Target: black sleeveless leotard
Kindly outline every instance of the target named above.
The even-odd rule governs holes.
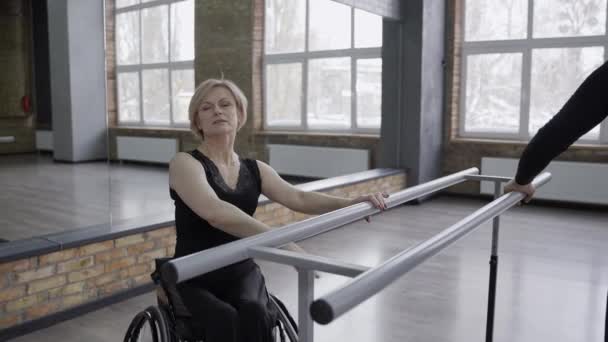
[[[272,329],[276,324],[278,314],[275,307],[271,305],[264,278],[258,265],[251,258],[177,284],[178,292],[192,316],[194,331],[206,341],[241,342],[272,342]],[[207,181],[221,200],[231,203],[249,215],[253,215],[256,210],[261,189],[261,177],[255,160],[241,158],[237,186],[233,190],[226,184],[215,164],[197,149],[189,153],[203,165]],[[175,202],[175,218],[177,239],[175,257],[180,257],[235,241],[239,239],[215,227],[192,211],[172,188],[170,193]]]
[[[211,160],[198,150],[188,152],[203,165],[207,181],[221,200],[231,203],[252,217],[258,205],[258,199],[261,192],[261,180],[256,161],[251,159],[241,159],[240,167],[236,189],[231,189],[225,182],[215,164]],[[176,244],[175,251],[175,257],[179,257],[222,245],[240,239],[215,227],[214,227],[190,209],[174,190],[170,188],[170,194],[175,203]],[[251,258],[235,264],[225,267],[197,278],[199,282],[213,282],[213,279],[238,277],[251,270],[255,265]]]

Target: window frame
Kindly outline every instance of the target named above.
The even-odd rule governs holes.
[[[139,38],[139,63],[120,66],[116,60],[115,76],[116,82],[116,96],[117,122],[118,126],[151,127],[164,127],[189,128],[189,122],[175,122],[175,115],[173,105],[174,100],[172,78],[172,72],[178,70],[192,70],[194,73],[194,59],[185,61],[171,61],[171,49],[172,45],[171,30],[171,5],[177,3],[189,0],[156,0],[114,9],[114,43],[117,48],[116,21],[117,15],[130,12],[138,12]],[[143,44],[142,40],[143,32],[141,11],[145,9],[161,6],[167,6],[167,43],[168,45],[167,62],[155,63],[143,63]],[[144,120],[143,84],[142,77],[144,70],[162,69],[168,71],[169,123],[164,123],[156,122],[147,124]],[[123,120],[120,115],[120,109],[121,105],[119,92],[120,88],[118,84],[119,73],[137,72],[139,81],[139,120],[135,121],[129,120]]]
[[[455,14],[461,17],[459,28],[462,33],[459,38],[461,56],[460,63],[460,78],[458,91],[460,98],[458,109],[458,136],[462,138],[496,139],[528,141],[533,137],[529,131],[531,84],[532,51],[536,49],[553,48],[570,48],[603,47],[604,51],[604,61],[608,60],[608,0],[606,6],[606,25],[604,35],[568,37],[533,38],[534,0],[527,0],[527,34],[525,39],[488,40],[484,41],[466,41],[466,6],[467,0],[462,0],[461,12]],[[506,133],[486,131],[478,132],[465,132],[466,111],[467,63],[469,56],[489,54],[495,53],[522,53],[522,65],[519,128],[518,133]],[[600,125],[600,131],[597,139],[580,139],[574,144],[582,144],[603,145],[608,144],[608,120],[604,120]]]
[[[289,53],[268,53],[264,50],[262,65],[262,85],[263,103],[262,126],[265,131],[300,132],[339,133],[370,134],[379,134],[381,128],[364,127],[358,126],[357,121],[357,61],[361,59],[382,59],[382,46],[377,47],[355,48],[355,7],[350,6],[351,24],[350,23],[351,37],[350,48],[344,49],[309,51],[310,0],[306,0],[306,5],[304,37],[304,51]],[[311,127],[308,124],[308,92],[309,64],[311,60],[325,58],[350,58],[350,82],[351,100],[350,128]],[[267,69],[269,65],[285,64],[296,63],[301,64],[301,113],[299,125],[270,125],[267,116],[268,111],[266,98],[267,92]],[[266,41],[266,30],[264,36],[264,46]]]

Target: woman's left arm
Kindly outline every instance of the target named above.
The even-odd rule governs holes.
[[[377,208],[381,210],[386,210],[386,205],[383,199],[389,196],[386,192],[378,192],[357,197],[353,199],[334,196],[325,194],[318,192],[309,192],[300,190],[282,179],[275,170],[264,162],[257,161],[258,166],[262,180],[262,193],[271,200],[281,204],[295,211],[310,214],[322,214],[362,202],[369,201]]]

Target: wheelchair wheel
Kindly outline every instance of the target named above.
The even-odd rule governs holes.
[[[162,305],[157,306],[157,307],[165,323],[167,333],[168,341],[173,342],[189,342],[179,338],[179,335],[176,330],[176,324],[175,319],[171,312],[169,307]]]
[[[273,304],[276,308],[279,314],[279,331],[280,341],[283,342],[285,341],[285,334],[286,334],[290,342],[298,342],[298,333],[296,324],[288,313],[286,308],[278,298],[270,294],[270,299]]]
[[[126,342],[172,342],[172,336],[166,315],[162,310],[154,306],[150,306],[145,310],[137,314],[132,321],[128,328],[123,341]]]
[[[141,328],[141,326],[145,324],[147,320],[147,314],[144,312],[139,312],[133,319],[130,324],[124,337],[123,342],[129,342],[135,340],[136,340],[138,333],[139,335],[139,331]]]
[[[158,328],[159,337],[161,342],[171,342],[170,335],[170,328],[169,323],[165,314],[159,307],[155,306],[150,306],[147,310],[153,318],[155,323]]]
[[[171,307],[162,304],[157,306],[150,306],[136,315],[131,322],[124,337],[124,342],[197,342],[191,330],[180,330],[178,326],[178,322],[184,322],[176,320],[171,311]],[[279,299],[271,295],[270,300],[277,309],[279,314],[277,326],[273,332],[273,339],[282,342],[298,342],[297,326]]]

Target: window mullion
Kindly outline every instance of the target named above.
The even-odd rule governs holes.
[[[600,144],[608,144],[608,119],[605,119],[600,125],[600,137],[599,135]],[[604,60],[608,60],[608,39],[604,48]],[[608,20],[607,18],[606,22],[607,24],[606,33],[608,36]],[[608,14],[608,10],[607,8],[607,12]]]
[[[461,72],[461,77],[459,93],[459,106],[458,113],[459,111],[458,124],[458,135],[462,137],[466,135],[465,129],[466,115],[466,102],[467,90],[466,92],[467,84],[467,70],[468,54],[466,49],[462,48],[461,53],[461,66],[460,64]]]
[[[531,91],[531,57],[532,49],[527,47],[523,50],[522,61],[522,85],[520,95],[520,114],[519,137],[522,140],[529,140],[530,105]]]
[[[301,126],[303,130],[308,130],[307,109],[308,111],[308,77],[309,79],[308,70],[309,58],[305,56],[302,66],[302,74],[301,81],[302,85],[301,94],[302,97],[301,102]],[[309,52],[309,48],[310,12],[310,0],[306,0],[305,21],[305,46],[304,50],[306,54]]]
[[[167,5],[168,9],[167,11],[168,15],[167,22],[168,23],[167,28],[168,40],[167,38],[168,46],[167,54],[168,62],[168,66],[167,70],[168,74],[168,78],[169,112],[169,125],[172,126],[175,124],[174,116],[173,99],[174,93],[173,95],[172,78],[172,57],[171,53],[172,47],[172,42],[171,31],[172,33],[171,22],[172,24],[171,18],[172,10],[176,9],[170,4]]]
[[[457,121],[458,129],[458,136],[461,137],[465,136],[466,108],[466,93],[467,73],[467,69],[466,65],[468,56],[466,46],[466,0],[460,0],[460,13],[456,13],[455,15],[460,17],[459,27],[461,34],[458,40],[460,41],[460,66],[459,64],[460,72],[460,88],[458,92],[459,96],[458,103],[458,123]]]
[[[352,55],[350,56],[351,74],[351,85],[350,83],[351,91],[351,114],[350,112],[351,125],[350,126],[352,130],[357,129],[357,115],[358,117],[357,108],[357,91],[356,87],[357,75],[357,66],[356,68],[357,59]],[[354,7],[351,7],[351,49],[355,49],[355,11]]]
[[[608,119],[606,119],[601,123],[600,128],[600,144],[608,144]],[[605,30],[604,34],[607,39],[605,40],[604,49],[604,61],[608,60],[608,19],[607,17],[606,22]],[[608,0],[606,6],[606,12],[608,17]]]
[[[531,102],[531,80],[532,56],[534,13],[534,0],[528,0],[527,23],[527,33],[525,47],[523,54],[522,77],[521,102],[520,131],[520,139],[526,141],[530,139],[529,127],[531,110],[530,106]]]
[[[263,57],[262,64],[261,80],[262,86],[262,97],[261,95],[262,103],[262,127],[264,130],[268,128],[268,108],[267,101],[268,103],[267,94],[268,96],[267,87],[267,69],[268,65],[267,61]]]
[[[143,117],[144,113],[143,94],[143,68],[141,68],[138,73],[139,73],[139,98],[140,104],[139,108],[140,110],[139,121],[139,125],[143,125],[144,122]],[[140,67],[143,67],[143,43],[142,45],[143,37],[143,32],[142,15],[141,10],[137,10],[138,14],[139,22],[139,62]]]

